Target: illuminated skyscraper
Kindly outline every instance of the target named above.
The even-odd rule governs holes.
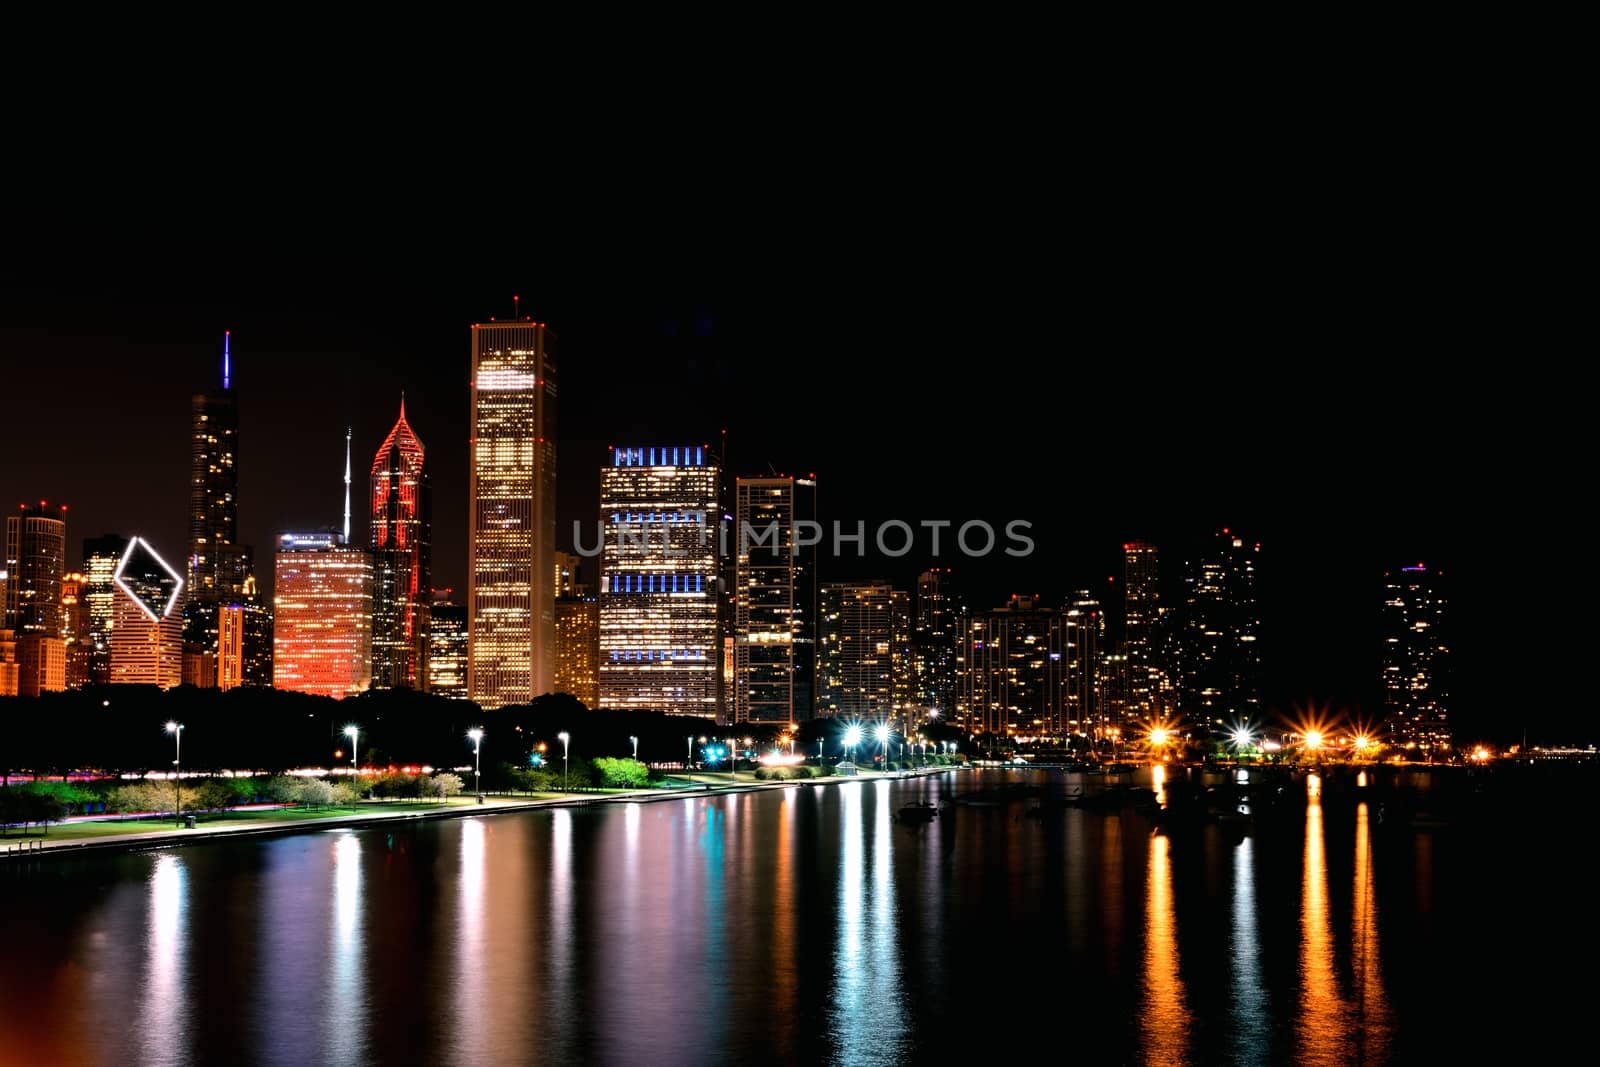
[[[86,576],[78,571],[63,575],[61,586],[62,593],[61,610],[61,633],[65,650],[65,683],[67,689],[80,689],[88,683],[89,654],[89,627]]]
[[[188,577],[186,596],[187,639],[199,652],[215,654],[217,638],[217,607],[243,597],[246,582],[252,575],[252,551],[238,542],[238,414],[232,385],[231,334],[225,330],[220,387],[193,396],[191,406],[191,450]]]
[[[591,709],[599,706],[599,604],[597,596],[559,596],[555,602],[556,656],[554,692],[571,694]]]
[[[713,716],[717,711],[718,648],[717,549],[719,466],[703,445],[612,449],[611,464],[601,469],[601,523],[604,531],[599,599],[600,621],[599,704],[605,708]]]
[[[14,697],[18,695],[19,673],[19,666],[16,659],[16,644],[14,632],[8,629],[0,629],[0,697]]]
[[[479,323],[472,327],[472,419],[470,497],[469,636],[468,688],[471,698],[487,709],[525,702],[552,690],[554,671],[554,604],[557,375],[550,336],[542,323]]]
[[[1443,572],[1420,563],[1386,572],[1382,621],[1382,661],[1386,741],[1418,758],[1447,757],[1453,740],[1448,720],[1448,631],[1445,624],[1448,601]]]
[[[429,583],[431,518],[431,491],[424,447],[406,421],[403,397],[398,420],[378,451],[371,470],[371,538],[375,571],[373,614],[373,684],[374,688],[402,687],[423,691],[427,686],[428,627],[431,591]]]
[[[587,585],[581,581],[581,559],[578,555],[557,551],[555,555],[555,562],[553,576],[555,596],[560,597],[581,596],[588,592]]]
[[[816,521],[816,481],[779,475],[736,479],[735,508],[734,642],[735,646],[734,704],[736,722],[794,723],[811,719],[815,709],[817,608],[815,547],[797,543],[795,523]]]
[[[184,640],[184,578],[140,536],[130,539],[112,577],[116,592],[110,647],[111,683],[117,684],[155,685],[165,689],[179,685],[182,680]]]
[[[1065,612],[1067,646],[1065,660],[1063,710],[1067,730],[1094,737],[1105,726],[1100,673],[1105,640],[1105,620],[1100,603],[1090,590],[1080,590],[1073,593],[1070,607]]]
[[[1014,739],[1062,734],[1067,722],[1067,682],[1070,648],[1067,612],[1040,607],[1037,598],[1013,596],[1006,607],[969,614],[963,687],[966,720],[960,725],[970,732]]]
[[[1173,713],[1173,686],[1165,656],[1168,646],[1166,613],[1160,600],[1159,559],[1156,546],[1142,541],[1124,543],[1125,571],[1124,594],[1124,641],[1122,650],[1125,657],[1127,677],[1124,687],[1127,702],[1121,710],[1126,717],[1147,721],[1164,720]]]
[[[1195,725],[1262,721],[1259,635],[1261,631],[1256,589],[1256,571],[1260,547],[1224,529],[1189,567],[1181,646],[1182,664],[1181,714]]]
[[[433,694],[451,699],[467,699],[468,620],[465,606],[453,603],[448,598],[449,590],[437,591],[431,606],[428,667],[429,680],[428,691]],[[438,597],[437,592],[445,593],[444,600]]]
[[[90,684],[110,684],[110,637],[113,629],[116,592],[113,576],[127,548],[128,539],[114,534],[107,534],[97,538],[85,538],[83,542],[83,572],[85,579],[85,590],[81,597],[86,606],[88,633],[86,640],[88,651],[88,680]]]
[[[941,720],[952,721],[958,702],[959,682],[957,663],[962,608],[952,589],[950,570],[946,568],[934,568],[918,576],[912,637],[914,666],[914,701],[923,712],[934,711]]]
[[[368,689],[371,674],[373,565],[369,550],[343,544],[335,533],[289,534],[280,536],[275,566],[273,687],[340,698]]]
[[[886,581],[824,583],[819,594],[820,648],[818,715],[888,721],[904,728],[912,718],[922,720],[913,710],[909,596],[905,591],[893,589]]]
[[[18,694],[27,697],[66,688],[66,654],[61,632],[61,588],[65,565],[65,506],[51,508],[42,500],[37,507],[22,505],[20,514],[6,517],[4,559],[0,563],[0,572],[6,572],[3,628],[13,632],[18,673]]]

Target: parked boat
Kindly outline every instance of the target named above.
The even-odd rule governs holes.
[[[930,821],[938,815],[938,807],[930,803],[915,803],[902,806],[897,813],[903,821],[914,822],[925,822]]]

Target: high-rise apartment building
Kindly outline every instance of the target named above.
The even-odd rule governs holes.
[[[603,537],[599,606],[600,639],[599,704],[606,709],[652,710],[675,714],[715,716],[718,685],[718,527],[719,465],[704,446],[613,448],[609,465],[602,468],[600,496]]]
[[[1106,715],[1101,684],[1101,664],[1105,643],[1105,618],[1099,601],[1089,589],[1074,592],[1065,615],[1067,646],[1065,658],[1063,709],[1065,730],[1092,738],[1105,727]]]
[[[1124,631],[1122,651],[1126,659],[1125,706],[1120,709],[1125,717],[1148,722],[1169,719],[1174,711],[1175,686],[1168,661],[1169,641],[1169,617],[1160,595],[1159,556],[1156,546],[1143,540],[1124,543],[1125,578],[1124,585]]]
[[[1182,666],[1181,715],[1195,725],[1262,721],[1260,686],[1261,655],[1259,642],[1261,628],[1256,586],[1260,546],[1224,528],[1188,567],[1181,648]]]
[[[554,675],[556,423],[557,380],[552,338],[542,323],[524,321],[476,323],[472,328],[472,411],[468,612],[470,628],[468,678],[469,696],[486,708],[523,703],[552,690]]]
[[[0,569],[5,575],[4,612],[0,627],[13,633],[18,677],[17,694],[29,696],[66,689],[66,654],[61,632],[62,577],[65,572],[65,505],[52,508],[43,500],[37,506],[23,505],[19,513],[6,518],[3,560]]]
[[[372,554],[365,548],[348,545],[335,533],[293,534],[280,535],[275,563],[273,687],[340,698],[368,689],[371,676],[373,569]]]
[[[112,684],[154,685],[166,689],[182,684],[184,660],[184,577],[145,540],[136,536],[129,540],[112,578],[116,591],[110,640],[110,671]]]
[[[1448,756],[1452,742],[1448,713],[1450,703],[1448,677],[1449,639],[1446,624],[1448,597],[1442,570],[1419,563],[1386,572],[1382,616],[1382,677],[1384,688],[1385,735],[1387,743],[1423,760]]]
[[[1005,607],[969,614],[965,636],[967,660],[963,677],[965,719],[961,725],[970,732],[1009,739],[1059,735],[1068,727],[1068,668],[1071,661],[1070,630],[1066,611],[1041,607],[1037,597],[1013,596]]]
[[[87,577],[82,572],[69,572],[63,576],[61,586],[61,635],[64,644],[65,664],[65,684],[67,689],[81,689],[89,682],[89,623],[87,598]]]
[[[794,723],[811,719],[815,709],[817,608],[815,548],[796,538],[796,524],[816,522],[816,482],[812,479],[775,476],[737,478],[735,488],[734,652],[733,714],[737,722]]]
[[[600,617],[599,602],[596,596],[567,595],[557,598],[555,605],[556,643],[555,692],[570,694],[591,709],[599,707],[599,651]]]
[[[882,581],[824,583],[819,596],[820,664],[819,715],[886,721],[905,729],[913,719],[921,721],[912,704],[912,675],[909,595]]]
[[[951,574],[948,568],[933,568],[918,575],[912,632],[914,671],[914,702],[926,715],[946,721],[952,721],[957,708],[959,691],[958,656],[960,640],[962,605],[952,586]]]
[[[425,691],[427,683],[428,628],[431,596],[430,577],[431,492],[425,447],[406,421],[403,396],[398,420],[377,452],[371,471],[371,543],[374,564],[373,643],[373,687],[380,688],[402,687]]]

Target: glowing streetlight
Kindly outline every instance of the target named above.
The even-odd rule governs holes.
[[[1317,730],[1311,730],[1306,732],[1303,739],[1305,748],[1312,750],[1320,749],[1324,743],[1324,736],[1322,732]]]
[[[638,746],[639,740],[637,736],[630,736],[629,740],[632,742],[633,750],[633,758],[636,763],[638,759]]]
[[[1371,739],[1365,735],[1358,735],[1353,740],[1354,747],[1359,752],[1365,752],[1372,744]]]
[[[686,769],[692,764],[693,760],[692,756],[693,752],[694,736],[689,734],[686,739],[687,743],[686,756],[686,761],[685,765]]]
[[[886,770],[887,758],[887,751],[890,734],[889,726],[885,723],[879,723],[874,732],[876,738],[882,746],[882,758]]]
[[[165,730],[174,736],[175,742],[174,777],[176,800],[176,810],[175,814],[178,825],[182,825],[181,782],[181,735],[184,725],[175,721],[168,721],[165,725]]]
[[[850,763],[854,764],[854,755],[855,749],[862,739],[862,731],[859,724],[851,724],[846,729],[842,738],[842,746],[850,752]]]
[[[1251,747],[1254,743],[1254,736],[1246,727],[1238,727],[1232,732],[1231,736],[1232,742],[1237,749],[1242,749]]]
[[[359,732],[359,728],[354,725],[347,725],[343,732],[345,736],[349,737],[351,742],[352,775],[358,774],[357,753],[357,743]]]
[[[467,737],[475,743],[475,758],[474,777],[475,793],[481,797],[481,778],[480,774],[481,764],[481,742],[485,732],[480,728],[474,727],[467,732]]]
[[[1170,731],[1162,727],[1156,727],[1150,730],[1149,739],[1152,746],[1161,746],[1166,744],[1170,739]]]
[[[565,791],[568,787],[568,759],[570,736],[568,732],[563,731],[558,734],[558,738],[563,744],[563,790]]]

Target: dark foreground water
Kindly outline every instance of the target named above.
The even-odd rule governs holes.
[[[1238,827],[1198,821],[1158,829],[1147,815],[1098,813],[1021,798],[947,809],[929,826],[898,821],[900,805],[1019,782],[1074,789],[1061,775],[988,771],[893,783],[877,782],[452,820],[409,828],[341,831],[78,860],[0,866],[0,1061],[6,1064],[365,1063],[868,1063],[1085,1059],[1097,1063],[1398,1063],[1493,1059],[1499,1050],[1535,1061],[1592,1034],[1595,948],[1590,831],[1571,813],[1549,812],[1536,823],[1477,815],[1413,826],[1403,795],[1345,784],[1308,799],[1303,777],[1273,817]]]

